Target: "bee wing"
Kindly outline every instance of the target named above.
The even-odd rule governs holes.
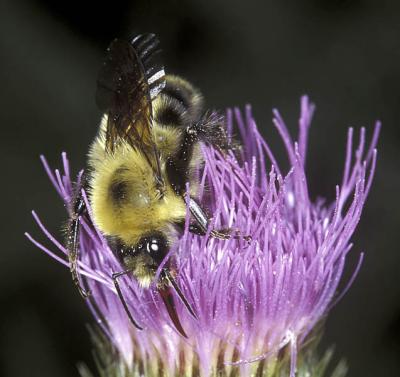
[[[117,39],[112,42],[108,49],[108,53],[98,77],[96,99],[99,108],[108,115],[108,120],[106,134],[106,150],[112,152],[117,144],[123,140],[145,152],[145,149],[152,151],[158,159],[151,131],[152,119],[152,101],[161,91],[165,86],[165,75],[160,56],[159,42],[154,34],[143,34],[134,38],[131,43]]]

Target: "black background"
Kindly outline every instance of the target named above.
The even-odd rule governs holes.
[[[323,347],[336,343],[336,357],[346,357],[350,367],[349,376],[400,376],[400,288],[399,281],[400,203],[399,147],[400,139],[400,2],[394,1],[358,0],[236,1],[113,1],[103,5],[98,2],[37,0],[33,1],[2,0],[0,4],[0,110],[2,178],[0,276],[0,347],[2,376],[77,376],[76,361],[82,360],[91,364],[90,345],[85,326],[91,319],[85,306],[71,283],[68,271],[36,249],[22,235],[27,230],[40,239],[44,239],[31,219],[30,210],[36,208],[51,230],[58,234],[66,213],[40,166],[39,154],[44,153],[53,165],[60,165],[59,152],[67,150],[75,170],[84,166],[87,147],[96,130],[100,115],[94,103],[95,79],[107,46],[114,37],[126,37],[149,30],[158,33],[162,42],[167,70],[188,78],[202,88],[210,106],[220,108],[251,103],[260,128],[278,154],[283,151],[271,122],[271,107],[279,107],[294,132],[299,110],[299,96],[307,92],[318,107],[311,133],[308,166],[311,194],[333,198],[335,184],[340,182],[347,126],[366,126],[370,136],[375,118],[383,120],[383,130],[379,144],[379,162],[374,184],[354,240],[355,246],[348,262],[348,275],[360,251],[366,251],[366,258],[360,273],[349,293],[332,311],[327,321]]]

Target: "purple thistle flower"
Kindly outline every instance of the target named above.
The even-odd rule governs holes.
[[[188,220],[180,241],[172,247],[168,257],[174,258],[178,274],[176,280],[185,296],[197,313],[198,319],[194,319],[176,296],[177,312],[189,339],[183,338],[176,330],[156,289],[142,289],[130,275],[121,279],[121,288],[134,317],[145,330],[141,331],[132,326],[115,290],[111,275],[122,268],[103,237],[90,221],[82,220],[80,271],[92,293],[92,299],[87,302],[98,324],[117,350],[128,375],[207,376],[227,375],[236,368],[242,376],[275,376],[282,355],[289,355],[290,377],[295,375],[299,355],[312,329],[349,288],[361,265],[363,253],[348,285],[336,296],[348,252],[352,246],[350,239],[358,222],[371,185],[376,163],[376,146],[381,124],[377,121],[370,145],[366,149],[365,128],[361,129],[358,145],[353,156],[353,129],[349,128],[344,171],[341,186],[336,186],[336,200],[330,204],[319,198],[314,202],[309,198],[305,167],[308,132],[315,108],[305,95],[301,100],[298,141],[293,141],[278,111],[274,110],[274,124],[283,140],[291,167],[288,173],[281,171],[267,143],[259,133],[248,106],[244,118],[238,110],[227,112],[228,133],[232,133],[234,123],[238,126],[243,146],[239,162],[232,153],[225,157],[210,147],[204,146],[205,167],[199,172],[201,179],[201,200],[213,215],[213,227],[231,227],[252,236],[252,243],[234,239],[223,241],[194,235],[188,231]],[[73,194],[73,185],[67,156],[62,153],[63,171],[52,171],[43,156],[42,161],[52,183],[67,207]],[[60,256],[26,234],[34,244],[68,268],[65,247],[48,232],[34,212],[35,221],[57,249],[62,252]]]

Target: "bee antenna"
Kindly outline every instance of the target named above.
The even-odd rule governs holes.
[[[163,274],[167,280],[169,282],[176,292],[178,296],[190,314],[198,321],[198,317],[195,312],[191,305],[189,303],[174,279],[171,274],[167,269],[163,269]]]
[[[133,325],[135,327],[139,330],[143,330],[143,328],[137,324],[137,323],[133,318],[126,301],[122,293],[119,283],[118,278],[124,275],[126,275],[132,272],[130,269],[121,272],[113,273],[112,278],[115,287],[118,295],[122,303],[125,310],[130,321]]]

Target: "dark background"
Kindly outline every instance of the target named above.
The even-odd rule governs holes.
[[[60,151],[67,151],[76,170],[84,166],[87,147],[96,130],[100,115],[94,101],[96,75],[108,43],[115,37],[127,37],[139,32],[152,31],[158,33],[162,42],[167,70],[188,78],[201,87],[210,105],[220,108],[251,103],[260,127],[275,149],[282,150],[271,124],[271,107],[278,107],[296,132],[300,95],[308,93],[318,106],[311,133],[308,166],[311,193],[333,198],[334,186],[341,177],[347,126],[366,126],[370,136],[375,118],[383,120],[383,130],[379,144],[379,162],[374,184],[354,240],[355,246],[348,262],[348,273],[354,265],[359,252],[366,250],[365,262],[355,283],[347,295],[332,311],[328,319],[322,348],[336,343],[336,358],[345,357],[350,365],[349,376],[400,376],[400,288],[399,281],[400,203],[399,147],[400,139],[400,3],[396,1],[356,0],[238,1],[113,1],[105,5],[80,1],[72,0],[66,2],[46,0],[26,1],[2,0],[0,4],[0,110],[2,179],[0,277],[0,334],[1,375],[9,377],[42,376],[77,376],[76,361],[81,360],[92,364],[90,345],[85,326],[92,319],[72,284],[68,271],[40,252],[22,236],[26,230],[43,240],[29,213],[35,207],[52,231],[58,233],[66,213],[41,168],[39,154],[44,153],[52,165],[60,166]]]

